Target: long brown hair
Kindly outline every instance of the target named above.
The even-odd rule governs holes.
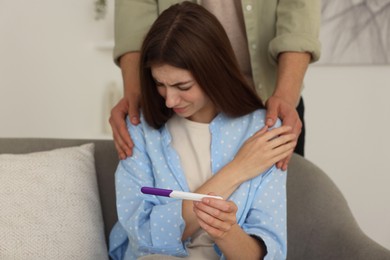
[[[166,107],[164,98],[159,95],[151,73],[151,65],[156,64],[168,64],[172,66],[190,71],[201,88],[214,104],[218,111],[232,117],[242,116],[264,106],[254,89],[248,84],[241,73],[231,45],[225,31],[215,16],[199,5],[188,2],[184,2],[170,7],[163,12],[154,23],[145,37],[141,50],[140,71],[141,93],[141,103],[142,111],[148,124],[158,130],[173,114],[172,110]]]

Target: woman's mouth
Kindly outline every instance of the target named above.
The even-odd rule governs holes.
[[[184,107],[177,107],[173,108],[173,111],[178,114],[181,114],[185,112],[186,108]]]

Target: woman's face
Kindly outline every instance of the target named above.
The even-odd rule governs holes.
[[[152,75],[155,81],[157,89],[160,95],[165,99],[165,103],[167,107],[172,109],[178,116],[186,118],[192,121],[203,123],[210,123],[217,113],[214,105],[195,80],[190,71],[165,64],[161,65],[155,65],[151,67]]]

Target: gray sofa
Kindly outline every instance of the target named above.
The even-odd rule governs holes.
[[[289,166],[287,183],[288,229],[288,259],[299,260],[313,259],[318,260],[326,259],[355,260],[361,259],[390,260],[390,251],[379,245],[362,232],[354,218],[345,199],[339,190],[324,172],[309,161],[299,156],[294,155]],[[25,139],[0,138],[0,153],[26,153],[49,150],[57,148],[74,146],[92,142],[95,143],[95,161],[105,227],[106,239],[117,218],[115,204],[114,174],[118,161],[117,155],[112,140],[84,140],[23,138]]]

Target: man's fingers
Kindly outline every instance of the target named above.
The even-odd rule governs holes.
[[[115,147],[117,151],[118,155],[120,159],[125,159],[127,157],[126,153],[126,149],[121,148],[124,147],[124,143],[122,139],[121,140],[119,133],[118,135],[117,130],[114,126],[113,128],[113,123],[110,118],[110,123],[113,131],[113,135]]]
[[[282,170],[285,171],[287,170],[289,162],[290,162],[292,156],[292,152],[283,162]]]
[[[266,114],[266,124],[268,127],[272,127],[275,123],[277,119],[278,115],[278,107],[276,106],[270,105],[267,107]]]
[[[276,148],[279,150],[277,155],[274,158],[276,165],[277,168],[279,169],[286,170],[290,159],[294,150],[296,143],[297,142],[293,141],[285,145],[285,146],[282,150],[281,148],[283,147]]]
[[[118,120],[116,121],[112,118],[110,118],[110,123],[112,128],[114,141],[116,149],[118,153],[120,159],[124,159],[127,157],[132,155],[132,153],[133,143],[129,134],[124,120]],[[122,138],[127,138],[125,139]]]
[[[276,167],[281,170],[286,171],[288,167],[288,165],[291,159],[293,153],[291,152],[287,157],[277,162]]]
[[[126,123],[125,119],[128,111],[128,106],[126,98],[122,98],[115,107],[111,110],[111,114],[109,120],[113,133],[114,140],[116,149],[120,158],[124,160],[127,156],[131,156],[132,154],[133,143],[127,129]]]
[[[140,110],[139,97],[138,95],[133,94],[129,96],[128,101],[129,99],[128,106],[128,113],[130,121],[133,125],[136,125],[140,123],[140,119],[139,110]]]
[[[119,128],[119,133],[117,137],[118,142],[124,152],[125,152],[126,156],[127,157],[132,155],[132,150],[134,145],[127,129],[126,124],[122,124],[124,125]]]
[[[266,140],[271,140],[278,137],[279,136],[287,133],[291,131],[292,128],[289,126],[284,126],[283,124],[283,126],[269,130],[268,132],[264,134],[264,138],[268,139]]]
[[[284,118],[282,118],[282,124],[291,127],[293,133],[295,133],[298,137],[301,131],[302,125],[302,124],[301,120],[300,120],[298,115],[291,115],[293,116],[288,116]]]

